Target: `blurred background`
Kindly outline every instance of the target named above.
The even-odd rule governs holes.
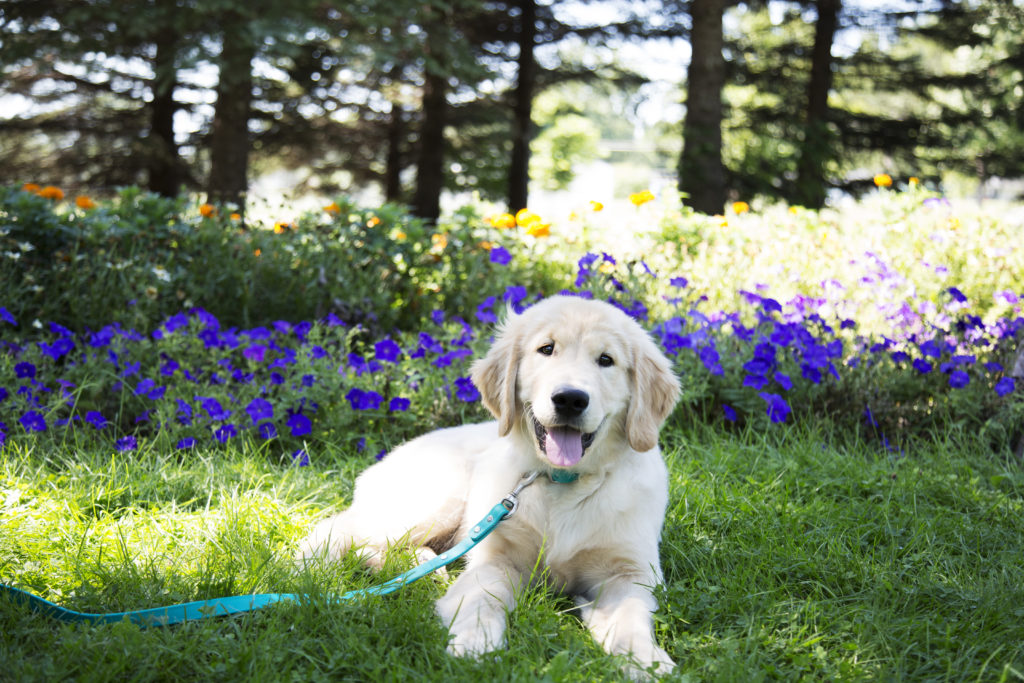
[[[1024,7],[1008,0],[749,2],[658,0],[551,1],[397,0],[366,2],[311,0],[7,0],[0,5],[0,181],[48,183],[99,195],[132,184],[166,195],[194,192],[210,202],[240,205],[273,197],[314,202],[344,194],[369,204],[390,201],[411,206],[418,216],[434,220],[445,205],[474,196],[508,208],[622,199],[641,190],[682,190],[686,204],[716,214],[730,201],[776,201],[816,208],[874,187],[877,174],[888,174],[896,185],[917,182],[954,196],[1015,197],[1024,171]]]

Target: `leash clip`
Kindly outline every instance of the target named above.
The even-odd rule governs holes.
[[[517,485],[501,502],[507,511],[503,519],[506,519],[514,514],[518,507],[519,503],[518,497],[524,488],[531,484],[539,475],[539,471],[533,471],[523,477]]]

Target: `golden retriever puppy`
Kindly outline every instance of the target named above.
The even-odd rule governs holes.
[[[300,545],[302,559],[322,553],[335,558],[355,546],[370,562],[378,565],[389,544],[401,541],[415,545],[422,560],[455,544],[529,472],[541,475],[520,493],[518,509],[467,555],[466,567],[437,604],[437,611],[450,630],[449,651],[457,655],[478,655],[503,646],[507,612],[514,608],[517,594],[528,582],[541,580],[575,597],[581,619],[609,653],[631,655],[641,669],[655,665],[658,673],[670,671],[674,663],[654,640],[652,613],[658,608],[650,589],[661,580],[658,547],[667,500],[667,473],[657,442],[659,429],[678,399],[679,385],[668,361],[637,322],[608,303],[558,295],[505,320],[490,351],[472,366],[472,378],[495,421],[437,430],[404,444],[358,477],[351,508],[320,523]]]

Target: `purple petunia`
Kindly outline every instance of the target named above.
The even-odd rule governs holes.
[[[238,431],[234,424],[225,424],[219,427],[215,430],[213,435],[216,440],[221,443],[226,443],[231,438],[237,436]]]
[[[490,251],[490,256],[489,258],[490,262],[500,265],[506,265],[512,261],[512,255],[508,250],[501,246],[494,246]]]
[[[949,381],[949,386],[956,389],[962,388],[968,385],[970,381],[969,375],[965,372],[961,370],[955,370],[950,374]]]
[[[408,410],[411,404],[410,399],[401,397],[394,397],[390,399],[388,408],[389,412],[403,412]]]
[[[42,432],[47,430],[47,424],[44,416],[40,412],[30,410],[23,415],[19,420],[26,432]]]
[[[781,423],[786,422],[788,416],[792,411],[787,401],[777,394],[761,392],[758,395],[768,403],[766,413],[769,417],[772,423]]]
[[[272,404],[268,401],[258,397],[251,400],[245,409],[254,424],[265,419],[272,419],[274,412]]]
[[[177,441],[176,448],[180,450],[190,449],[195,447],[197,442],[194,437],[185,437]]]
[[[933,368],[931,363],[922,359],[915,359],[912,363],[914,369],[920,374],[926,374],[930,372]]]
[[[27,361],[18,363],[15,366],[15,375],[17,378],[28,379],[35,378],[37,370],[35,365]]]
[[[375,358],[386,362],[397,363],[402,354],[402,350],[397,343],[390,339],[385,339],[378,342],[374,345]]]
[[[84,420],[98,430],[106,427],[110,424],[101,413],[97,411],[88,411],[85,416]]]
[[[287,423],[293,437],[299,437],[308,434],[312,431],[312,425],[310,419],[301,413],[295,413],[288,416]]]
[[[462,401],[469,403],[480,400],[480,393],[469,377],[460,377],[455,380],[456,390],[455,397]]]
[[[292,459],[296,466],[305,467],[310,465],[310,461],[307,452],[303,449],[299,448],[291,454]]]
[[[358,388],[352,388],[345,396],[354,410],[375,410],[379,408],[384,398],[375,391],[365,391]]]
[[[1004,377],[997,381],[993,390],[1001,397],[1005,396],[1011,393],[1015,390],[1015,382],[1014,378],[1008,377]]]
[[[724,415],[725,419],[730,422],[735,422],[737,419],[737,414],[734,408],[726,404],[722,404],[722,408]]]
[[[132,435],[128,435],[115,441],[115,449],[119,452],[127,452],[134,451],[138,446],[136,437]]]

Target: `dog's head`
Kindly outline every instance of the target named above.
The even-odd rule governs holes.
[[[517,428],[521,437],[531,441],[538,457],[550,466],[566,468],[575,466],[591,450],[607,444],[622,448],[624,442],[640,453],[656,447],[659,428],[673,408],[679,396],[679,384],[668,361],[644,330],[623,312],[607,303],[559,295],[542,301],[519,315],[509,317],[500,328],[495,342],[485,357],[473,364],[472,379],[480,391],[484,405],[497,417],[501,436]]]

